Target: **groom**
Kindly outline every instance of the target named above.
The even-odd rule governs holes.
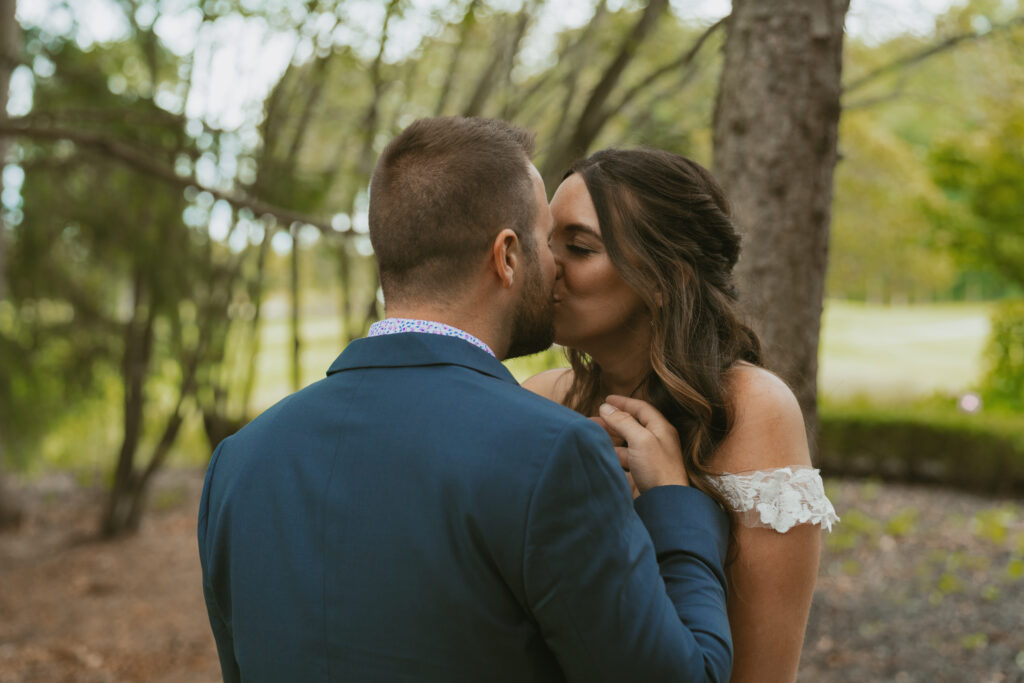
[[[543,350],[552,340],[552,287],[557,267],[546,244],[553,225],[540,176],[529,161],[533,136],[499,121],[440,117],[415,121],[387,146],[378,162],[371,184],[370,228],[389,316],[344,350],[323,379],[275,405],[215,449],[207,474],[197,525],[204,591],[225,681],[723,681],[729,678],[731,651],[722,563],[727,537],[727,518],[708,496],[688,486],[675,432],[637,401],[613,398],[601,411],[610,428],[629,442],[619,462],[606,433],[595,423],[520,388],[498,360]],[[623,467],[629,468],[641,495],[632,502]]]

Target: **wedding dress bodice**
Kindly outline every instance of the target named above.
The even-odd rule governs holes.
[[[734,474],[726,473],[710,479],[726,499],[731,510],[736,513],[744,526],[771,528],[783,534],[796,525],[805,524],[819,525],[823,528],[831,531],[832,524],[839,521],[833,506],[826,496],[822,479],[817,469],[803,466],[791,466],[779,468],[751,471]]]

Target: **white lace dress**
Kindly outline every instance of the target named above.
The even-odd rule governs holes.
[[[728,502],[730,508],[744,526],[770,528],[783,534],[795,526],[805,524],[819,525],[830,532],[832,524],[840,520],[826,495],[819,470],[804,466],[791,466],[780,468],[723,474],[712,481]]]

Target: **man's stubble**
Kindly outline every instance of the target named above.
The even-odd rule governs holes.
[[[542,351],[550,347],[554,339],[554,308],[550,288],[545,285],[536,244],[528,255],[528,266],[527,277],[522,297],[513,316],[510,344],[506,359],[528,355]]]

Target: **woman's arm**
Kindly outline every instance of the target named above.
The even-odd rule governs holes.
[[[735,536],[734,559],[727,569],[729,584],[728,610],[735,651],[732,683],[790,683],[795,680],[817,574],[822,528],[812,524],[798,524],[782,534],[770,528],[749,527],[738,521],[734,526]],[[740,365],[731,372],[730,389],[735,411],[732,429],[715,454],[711,467],[718,471],[735,473],[792,466],[808,467],[810,459],[804,422],[797,401],[785,383],[768,371],[748,365]]]

